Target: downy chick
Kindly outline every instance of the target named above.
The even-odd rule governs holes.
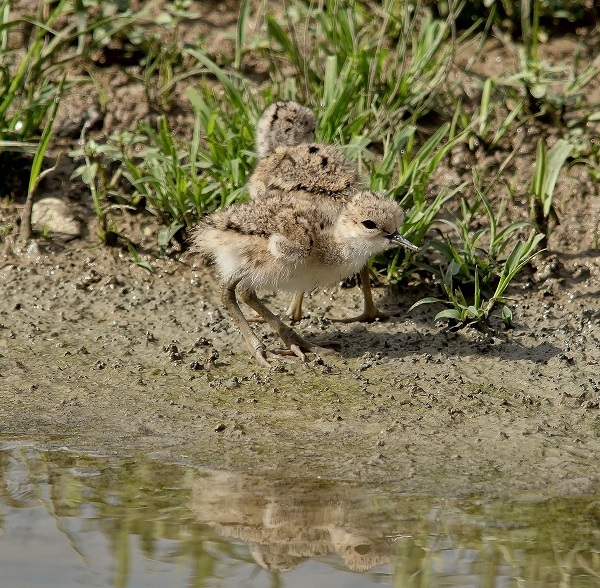
[[[362,191],[354,195],[335,218],[315,201],[285,193],[268,196],[220,211],[204,218],[195,230],[193,238],[195,250],[214,260],[221,278],[223,303],[243,336],[252,355],[264,366],[268,366],[266,351],[262,343],[252,331],[238,305],[236,293],[274,329],[290,352],[304,360],[304,352],[326,350],[307,341],[286,325],[258,299],[257,290],[309,291],[315,288],[329,285],[352,275],[364,267],[369,258],[391,246],[399,245],[416,250],[397,230],[402,221],[403,211],[396,202],[372,191]]]
[[[335,218],[343,206],[359,191],[366,188],[355,167],[345,156],[342,150],[335,146],[311,142],[293,142],[303,137],[312,139],[316,121],[311,110],[295,102],[277,102],[266,109],[257,124],[256,148],[261,157],[248,181],[248,189],[253,199],[275,194],[289,194],[295,197],[318,201],[323,210]],[[364,300],[362,314],[338,321],[347,323],[360,321],[365,322],[388,318],[388,315],[378,310],[373,301],[367,264],[360,271],[360,281]],[[296,292],[286,313],[294,322],[300,321],[302,314],[303,292]]]

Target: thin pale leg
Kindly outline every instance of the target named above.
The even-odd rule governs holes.
[[[267,323],[276,332],[283,342],[292,353],[304,361],[306,358],[304,352],[309,352],[328,353],[330,350],[311,343],[303,338],[290,327],[285,324],[269,309],[258,298],[255,292],[251,290],[243,290],[240,294],[244,302],[264,318]]]
[[[232,283],[223,285],[221,296],[223,304],[229,313],[235,325],[241,333],[251,353],[262,366],[271,367],[266,358],[266,351],[262,343],[252,331],[241,310],[237,301],[235,290],[238,280]]]
[[[373,322],[377,320],[384,320],[389,319],[390,315],[379,310],[374,303],[372,295],[372,291],[370,285],[370,278],[368,265],[365,265],[360,272],[360,285],[363,295],[363,310],[361,314],[355,317],[340,319],[331,319],[335,322],[347,323],[358,322]]]
[[[303,292],[296,292],[293,296],[292,300],[286,312],[286,316],[290,318],[293,323],[301,321],[302,316]],[[246,318],[249,323],[264,323],[265,319],[261,315],[257,315]]]
[[[286,314],[294,323],[300,321],[302,317],[302,308],[304,292],[296,292],[286,312]]]

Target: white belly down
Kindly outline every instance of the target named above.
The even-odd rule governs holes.
[[[243,280],[254,288],[262,290],[278,290],[292,292],[308,292],[316,288],[332,285],[359,272],[365,263],[360,260],[358,262],[343,264],[329,265],[309,263],[281,268],[281,271],[268,275],[263,274],[247,281]]]

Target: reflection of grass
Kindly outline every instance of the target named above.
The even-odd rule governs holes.
[[[397,556],[392,562],[395,587],[422,587],[429,586],[445,577],[461,577],[478,578],[482,585],[494,585],[498,582],[507,581],[523,582],[527,586],[593,586],[599,577],[600,549],[597,533],[600,523],[600,502],[598,497],[569,497],[535,501],[475,500],[445,501],[447,506],[436,509],[436,517],[417,524],[411,536],[397,540]]]
[[[99,528],[104,532],[112,552],[115,585],[128,586],[132,556],[131,551],[136,546],[129,539],[137,536],[140,549],[146,558],[166,562],[190,562],[192,578],[196,562],[204,560],[202,578],[196,578],[196,582],[212,576],[219,556],[206,548],[206,544],[219,541],[212,530],[197,522],[188,508],[190,486],[195,475],[190,469],[142,459],[119,460],[61,452],[39,452],[29,446],[12,452],[0,451],[0,503],[19,509],[35,508],[41,503],[55,520],[58,531],[67,534],[67,541],[80,556],[92,562],[95,554],[90,553],[85,534],[72,531],[72,526],[64,523],[75,516],[98,521]],[[176,541],[177,547],[166,552],[160,542],[164,539]],[[236,557],[230,544],[224,541],[222,547],[228,557]],[[12,487],[8,479],[14,479],[16,471],[21,482],[18,488]]]
[[[165,464],[139,456],[117,459],[54,451],[40,452],[30,446],[0,452],[0,504],[15,509],[37,509],[41,502],[56,522],[58,533],[67,533],[70,544],[90,566],[95,558],[86,539],[90,530],[102,530],[110,546],[114,585],[130,586],[137,545],[146,558],[185,569],[191,585],[203,586],[206,580],[236,576],[235,567],[253,563],[239,539],[262,545],[259,552],[298,559],[294,554],[303,553],[303,558],[324,556],[322,538],[331,535],[331,550],[355,544],[361,546],[355,557],[348,556],[347,565],[380,564],[391,556],[392,583],[400,587],[424,587],[434,585],[451,575],[456,579],[492,583],[521,579],[529,585],[552,586],[591,585],[598,580],[600,511],[600,497],[553,498],[541,501],[519,501],[478,497],[458,499],[388,493],[384,489],[320,480],[288,483],[223,472],[202,474],[181,466]],[[81,527],[68,521],[78,518],[87,521]],[[312,536],[320,537],[316,545],[305,540]],[[219,537],[219,530],[226,532],[227,540]],[[327,560],[329,565],[342,569],[336,562]]]

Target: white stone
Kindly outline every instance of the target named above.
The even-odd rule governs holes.
[[[47,231],[60,237],[67,239],[73,239],[81,236],[81,225],[69,209],[69,204],[65,201],[59,198],[53,197],[46,197],[34,203],[32,213],[32,224],[35,230],[40,232]]]

